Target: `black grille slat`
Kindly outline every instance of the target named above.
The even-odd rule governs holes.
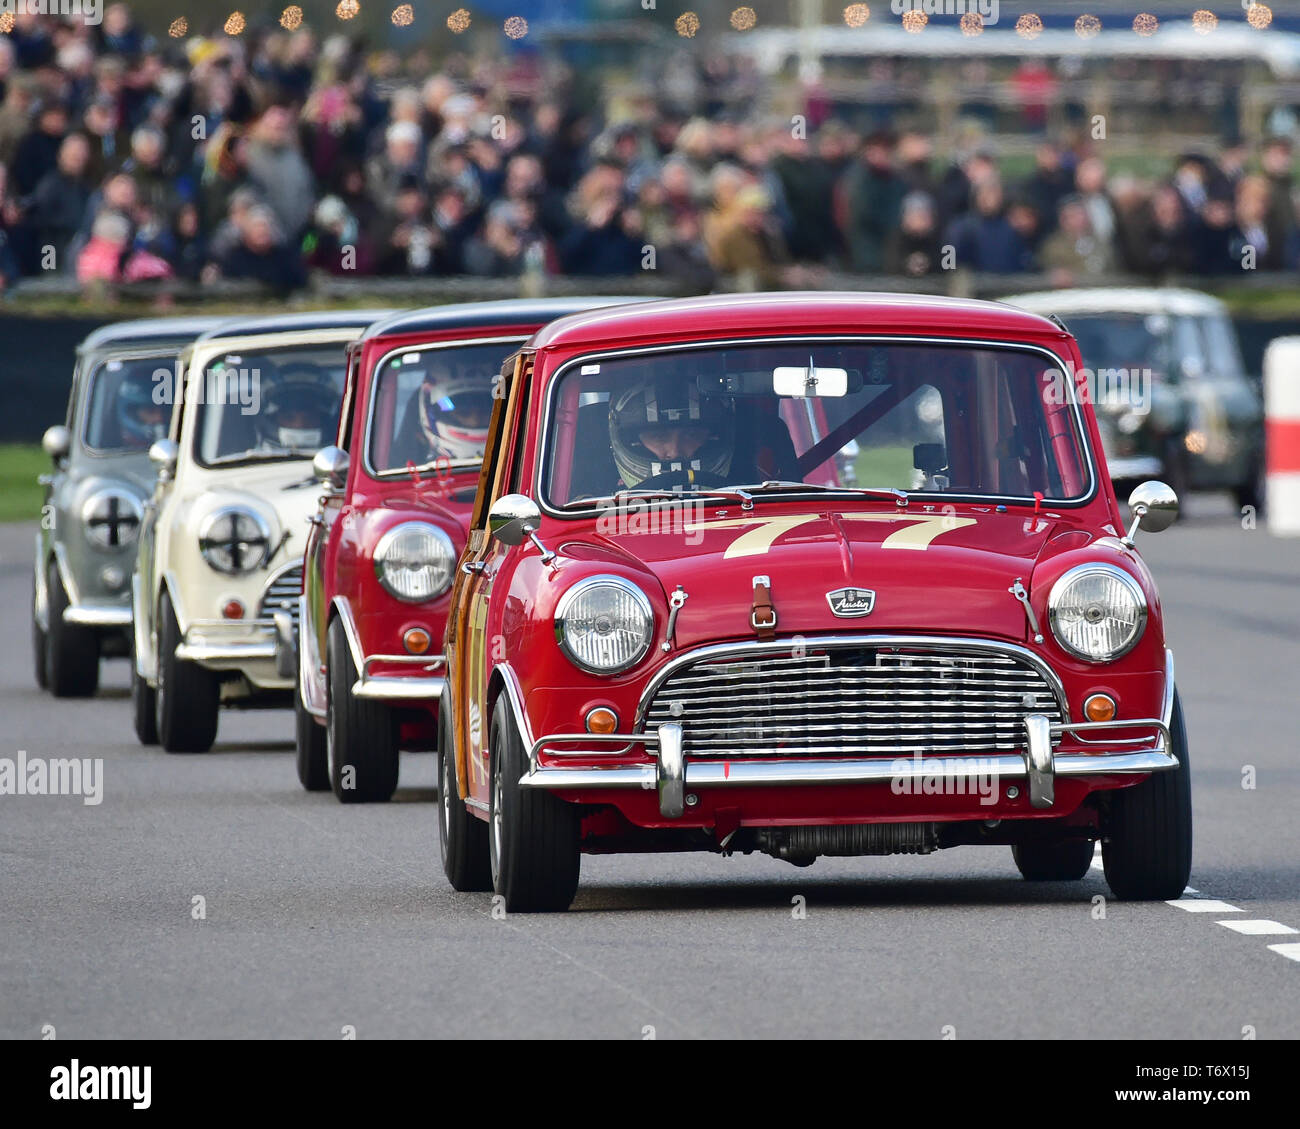
[[[283,572],[273,579],[264,591],[259,606],[258,617],[269,620],[276,612],[284,612],[290,615],[296,629],[299,616],[299,599],[302,589],[302,566],[298,565]]]
[[[707,659],[682,668],[659,688],[646,713],[647,728],[672,720],[684,725],[685,753],[708,756],[815,756],[1010,751],[1024,747],[1023,717],[1034,712],[1062,722],[1058,701],[1043,674],[1022,659],[996,651],[948,653],[932,647],[900,648],[834,647],[797,657],[789,655],[734,660]]]

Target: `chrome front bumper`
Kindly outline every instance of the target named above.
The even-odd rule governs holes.
[[[357,698],[389,702],[414,701],[434,701],[440,698],[446,686],[445,675],[431,673],[446,668],[445,656],[373,655],[362,660],[360,677],[352,685],[352,695]],[[370,673],[372,665],[406,665],[418,669],[420,673],[374,675]]]
[[[96,604],[82,604],[67,606],[63,613],[63,620],[67,623],[95,628],[130,628],[133,621],[132,606]]]
[[[653,732],[631,735],[558,734],[536,740],[530,748],[530,770],[520,779],[520,787],[556,790],[651,789],[657,791],[661,816],[680,819],[685,810],[686,791],[698,788],[725,788],[877,784],[921,779],[966,780],[973,771],[998,779],[1026,779],[1031,806],[1040,810],[1053,807],[1055,777],[1150,773],[1178,768],[1167,721],[1155,719],[1094,723],[1054,723],[1041,714],[1025,717],[1026,749],[1023,754],[780,760],[684,760],[684,730],[678,722],[663,723]],[[582,755],[590,756],[591,745],[617,745],[616,752],[627,752],[639,744],[655,751],[655,764],[570,767],[538,764],[542,749],[560,755],[555,745],[585,745]],[[1105,746],[1094,753],[1054,753],[1052,741],[1069,732],[1078,742]],[[1157,730],[1157,737],[1114,737],[1095,742],[1078,734],[1136,728]]]
[[[236,667],[255,661],[267,661],[275,663],[279,644],[279,635],[275,621],[269,618],[237,620],[195,620],[186,628],[183,640],[176,649],[176,658],[215,668]]]

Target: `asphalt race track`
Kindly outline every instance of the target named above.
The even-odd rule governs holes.
[[[1161,584],[1192,748],[1196,829],[1192,888],[1182,906],[1113,902],[1098,869],[1081,883],[1028,885],[1018,877],[1008,848],[960,848],[928,856],[822,860],[805,870],[762,856],[586,856],[577,903],[567,915],[494,917],[490,895],[457,895],[446,884],[438,861],[433,757],[405,755],[399,792],[392,805],[341,807],[330,794],[303,793],[294,774],[290,713],[223,713],[217,747],[207,756],[173,756],[138,746],[131,731],[126,662],[109,661],[98,699],[57,703],[34,688],[29,643],[31,528],[0,525],[0,604],[9,610],[7,645],[0,656],[0,757],[103,757],[103,802],[87,806],[80,797],[0,796],[0,1036],[39,1039],[50,1024],[60,1038],[213,1037],[391,1037],[542,1036],[646,1037],[1177,1038],[1300,1038],[1300,543],[1242,529],[1223,501],[1195,498],[1184,523],[1140,542]]]

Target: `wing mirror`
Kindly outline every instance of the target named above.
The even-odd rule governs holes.
[[[150,447],[148,454],[151,461],[157,469],[158,477],[163,481],[169,480],[174,473],[178,458],[179,450],[178,444],[170,438],[164,438],[155,441]]]
[[[556,555],[544,546],[536,536],[541,516],[539,508],[533,500],[521,494],[509,494],[501,497],[490,508],[488,516],[488,528],[492,536],[509,546],[518,546],[526,539],[531,540],[541,552],[543,563],[549,563]]]
[[[69,454],[71,443],[71,437],[69,429],[63,425],[55,425],[48,428],[43,434],[42,443],[43,450],[56,464]]]
[[[330,491],[342,491],[346,484],[350,463],[350,458],[347,452],[337,446],[329,445],[317,452],[312,461],[313,474],[318,481]]]
[[[1152,533],[1163,531],[1177,519],[1179,512],[1179,502],[1175,491],[1163,482],[1152,480],[1138,485],[1130,495],[1128,502],[1132,517],[1132,524],[1122,542],[1129,547],[1133,547],[1135,536],[1139,528]]]

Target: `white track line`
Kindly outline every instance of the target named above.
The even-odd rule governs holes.
[[[1225,913],[1242,912],[1239,908],[1223,901],[1206,898],[1182,898],[1168,901],[1165,903],[1192,913]]]
[[[1215,923],[1241,934],[1259,936],[1296,934],[1297,930],[1291,927],[1275,921],[1264,919],[1257,919],[1245,920],[1233,919],[1221,921]]]
[[[1300,943],[1289,943],[1285,944],[1276,944],[1267,946],[1270,950],[1278,953],[1291,960],[1300,962]]]
[[[1200,896],[1200,891],[1187,885],[1181,898],[1167,901],[1167,904],[1191,913],[1242,913],[1241,909],[1223,901]],[[1266,919],[1229,919],[1215,923],[1243,935],[1258,936],[1296,935],[1300,931],[1281,923]],[[1268,945],[1268,949],[1294,961],[1300,962],[1300,943],[1292,942]],[[1090,868],[1099,871],[1104,869],[1101,843],[1097,841]]]

